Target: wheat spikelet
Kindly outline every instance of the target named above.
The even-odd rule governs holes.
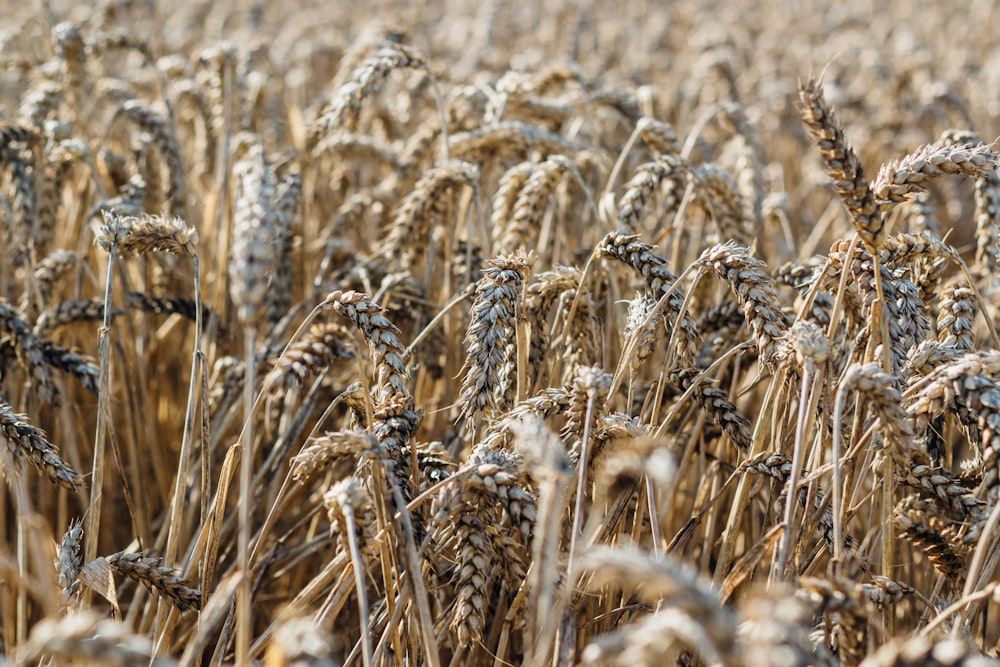
[[[974,522],[984,520],[985,502],[979,498],[947,469],[923,464],[916,464],[897,472],[899,482],[922,491],[926,494],[935,498],[948,509],[959,516],[968,517]]]
[[[920,454],[913,444],[913,426],[902,404],[902,396],[896,385],[896,379],[883,371],[877,362],[863,365],[854,365],[847,369],[840,383],[839,391],[843,392],[854,391],[862,393],[879,419],[880,430],[888,443],[891,455],[905,466],[909,466],[911,458]]]
[[[813,79],[799,87],[800,116],[805,124],[811,138],[818,147],[823,158],[825,171],[833,180],[833,185],[849,213],[851,222],[861,239],[869,250],[873,251],[880,246],[888,232],[880,215],[877,203],[858,159],[834,113],[825,100],[822,86]]]
[[[385,257],[400,257],[403,270],[413,270],[418,268],[426,253],[432,230],[444,226],[444,218],[450,199],[449,195],[457,191],[460,185],[475,189],[480,176],[479,169],[471,164],[462,162],[446,164],[426,172],[398,207],[382,252]]]
[[[901,535],[922,550],[937,570],[951,578],[959,578],[966,569],[965,559],[956,552],[952,543],[942,532],[942,525],[939,519],[926,513],[928,506],[926,502],[914,501],[911,497],[899,502],[893,513],[893,521],[901,531]]]
[[[493,416],[508,408],[513,400],[516,381],[516,339],[515,324],[518,317],[521,287],[528,264],[522,256],[502,256],[487,262],[489,268],[483,269],[483,277],[476,289],[476,297],[472,308],[470,324],[464,340],[468,350],[463,370],[464,378],[458,405],[460,418],[469,430],[480,415]]]
[[[580,286],[581,273],[579,269],[570,267],[556,266],[551,270],[537,274],[532,282],[525,288],[524,319],[531,326],[531,337],[529,351],[529,370],[535,383],[546,382],[548,375],[548,366],[545,359],[550,351],[550,334],[548,322],[551,311],[559,299],[574,299]],[[589,301],[588,295],[585,291],[580,297],[584,302]],[[583,315],[584,307],[579,312]]]
[[[230,296],[237,308],[240,321],[246,324],[253,323],[265,315],[263,308],[267,298],[269,277],[276,267],[274,252],[279,241],[279,230],[275,223],[273,202],[276,184],[274,172],[267,163],[263,148],[255,144],[244,159],[234,165],[234,170],[237,180],[233,219],[232,260],[229,265]]]
[[[570,404],[571,394],[567,388],[549,388],[542,391],[537,395],[520,402],[507,411],[503,418],[491,423],[482,441],[481,446],[499,449],[508,444],[509,430],[515,425],[529,418],[542,419],[550,418],[566,410]]]
[[[37,319],[33,331],[35,335],[41,337],[50,335],[54,330],[74,323],[100,321],[104,319],[104,299],[99,297],[94,299],[80,300],[72,299],[61,302],[46,309]],[[121,315],[124,311],[115,308],[112,312],[112,316]]]
[[[144,312],[162,315],[168,315],[177,314],[188,320],[195,322],[197,307],[195,300],[185,297],[160,297],[141,292],[132,291],[126,294],[126,305],[130,308]],[[203,317],[207,320],[219,317],[203,305]]]
[[[669,124],[650,117],[642,117],[636,124],[636,131],[652,152],[660,156],[679,156],[682,150],[676,134]]]
[[[625,235],[637,233],[647,205],[655,192],[662,188],[664,192],[662,196],[668,203],[664,206],[668,214],[678,208],[686,183],[687,169],[685,164],[673,154],[664,153],[658,156],[657,160],[638,166],[624,187],[625,191],[618,203],[617,219],[619,223],[618,232]]]
[[[628,307],[625,326],[622,333],[626,340],[630,338],[635,341],[634,346],[635,352],[629,361],[629,369],[631,373],[635,374],[648,357],[653,353],[657,331],[655,318],[651,317],[657,303],[649,296],[642,294],[637,294],[634,298],[628,301]]]
[[[393,42],[384,42],[376,52],[351,74],[351,79],[340,87],[327,107],[321,114],[313,131],[313,140],[314,144],[323,136],[339,129],[353,131],[356,126],[362,102],[375,94],[381,89],[391,72],[401,69],[412,69],[427,70],[427,62],[424,56],[413,48]]]
[[[524,184],[517,196],[510,218],[500,227],[494,227],[493,232],[497,236],[496,245],[499,252],[506,253],[522,250],[530,250],[535,247],[542,218],[550,196],[561,177],[569,170],[575,169],[571,160],[562,155],[551,155],[542,163],[536,166]]]
[[[56,558],[54,563],[57,574],[58,582],[64,601],[70,601],[76,597],[80,586],[77,580],[82,564],[82,558],[80,554],[83,533],[82,522],[78,520],[72,520],[69,525],[61,541],[56,548]]]
[[[774,366],[778,357],[780,340],[788,326],[773,286],[774,281],[763,269],[765,263],[748,255],[748,250],[730,242],[706,250],[698,262],[709,267],[728,284],[743,308],[743,312],[756,340],[761,360],[767,366]]]
[[[682,391],[693,391],[693,398],[699,403],[709,416],[726,434],[734,444],[741,449],[748,451],[752,443],[751,421],[729,399],[727,393],[712,381],[703,377],[696,368],[678,370],[671,373],[669,379],[677,384]]]
[[[274,366],[265,378],[264,383],[267,391],[278,392],[305,385],[310,379],[324,372],[335,359],[353,359],[353,353],[345,342],[349,337],[348,333],[340,324],[320,323],[314,325],[281,356],[275,361]]]
[[[626,264],[641,275],[653,297],[659,301],[667,291],[674,287],[677,278],[666,266],[666,260],[652,252],[653,246],[642,242],[635,236],[627,236],[616,233],[610,233],[598,244],[596,252],[601,256],[616,259]],[[676,352],[683,367],[692,366],[695,355],[700,346],[700,337],[694,322],[689,313],[684,313],[680,322],[677,321],[684,307],[684,295],[675,289],[667,298],[666,307],[669,328],[677,327],[678,335]]]
[[[955,144],[939,143],[927,145],[900,159],[884,165],[872,185],[872,192],[883,212],[889,210],[896,204],[905,200],[910,194],[924,191],[929,180],[947,174],[958,174],[975,178],[995,170],[998,163],[991,146],[980,143]]]
[[[973,327],[978,310],[973,289],[960,283],[954,283],[945,287],[941,292],[940,310],[937,321],[938,339],[944,346],[953,347],[962,353],[970,352],[974,350],[975,341],[973,333]]]
[[[28,423],[25,417],[14,413],[10,406],[4,399],[0,397],[0,430],[9,450],[15,457],[24,456],[53,484],[67,488],[73,489],[84,484],[81,476],[66,463],[60,456],[57,448],[47,440],[44,432]]]
[[[99,245],[109,252],[113,250],[122,256],[152,252],[164,252],[192,257],[197,253],[198,233],[194,228],[188,227],[182,219],[148,215],[134,216],[121,216],[117,211],[104,209],[102,213],[105,223],[100,227],[96,240]]]
[[[353,463],[364,458],[382,458],[386,451],[372,435],[363,431],[351,430],[330,433],[312,438],[297,456],[293,457],[291,472],[293,481],[303,483],[319,471],[345,457],[349,457]]]
[[[830,641],[840,665],[857,665],[865,655],[868,632],[873,614],[873,606],[860,585],[850,580],[839,578],[828,580],[806,577],[801,577],[798,582],[801,587],[801,594],[808,599],[832,626],[833,637],[829,637],[830,627],[824,629],[824,641]]]
[[[146,557],[141,553],[118,552],[105,557],[108,564],[116,571],[143,585],[150,590],[156,592],[165,598],[180,611],[201,609],[202,592],[192,587],[190,582],[178,574],[174,569],[157,565],[159,559]]]
[[[40,350],[45,360],[48,365],[73,375],[85,389],[93,394],[97,394],[100,370],[94,359],[90,356],[77,353],[47,341],[42,341]]]
[[[0,127],[0,163],[8,168],[13,189],[13,199],[11,203],[12,218],[6,221],[5,237],[12,252],[12,260],[15,265],[24,262],[29,245],[33,245],[37,232],[38,192],[36,175],[40,166],[40,135],[31,128],[5,122]]]
[[[573,155],[581,150],[581,146],[553,132],[518,121],[504,121],[491,126],[454,134],[449,136],[449,152],[456,159],[472,161],[480,161],[491,155],[498,157],[510,155],[524,156],[533,150],[538,151],[543,154],[558,154]]]
[[[412,398],[409,387],[409,374],[404,363],[405,349],[399,340],[400,330],[385,317],[386,310],[370,300],[363,294],[352,291],[333,291],[327,297],[320,306],[332,308],[355,324],[369,341],[376,370],[376,384],[375,393],[376,403],[380,403],[395,395]]]
[[[276,233],[277,257],[275,261],[275,268],[270,280],[271,289],[268,291],[264,307],[267,313],[267,319],[273,322],[278,322],[286,315],[293,301],[292,291],[295,275],[295,263],[292,255],[295,243],[293,227],[302,195],[303,183],[301,174],[293,170],[286,174],[277,185],[274,192],[273,219]]]

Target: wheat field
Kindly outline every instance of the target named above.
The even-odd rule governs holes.
[[[959,666],[996,664],[1000,628],[1000,175],[995,141],[1000,131],[1000,2],[719,2],[380,0],[369,3],[115,0],[91,3],[4,3],[0,35],[0,497],[0,665],[217,666],[454,665]]]

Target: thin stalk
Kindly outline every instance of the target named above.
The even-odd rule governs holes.
[[[581,529],[585,496],[586,474],[589,455],[589,446],[591,435],[591,424],[593,416],[595,397],[591,394],[588,399],[578,465],[578,474],[573,523],[567,560],[567,571],[566,578],[567,582],[572,582],[574,559],[576,544]]]
[[[370,667],[372,663],[372,650],[371,633],[369,629],[369,605],[366,593],[365,580],[362,557],[357,538],[355,519],[353,509],[349,504],[345,504],[343,508],[346,526],[346,532],[351,559],[353,563],[353,571],[357,592],[361,634],[362,656],[364,667]]]
[[[114,267],[118,244],[112,244],[109,252],[105,291],[104,314],[102,326],[99,332],[99,359],[100,369],[98,391],[98,404],[91,484],[90,500],[85,531],[86,539],[84,558],[85,563],[91,562],[96,558],[100,530],[105,451],[110,407],[110,329],[112,313],[111,305]],[[84,587],[82,594],[82,601],[85,606],[92,594],[88,587]]]
[[[792,466],[788,481],[788,489],[783,519],[784,529],[782,536],[777,565],[776,576],[780,578],[784,576],[789,554],[791,549],[792,527],[797,499],[797,487],[800,479],[805,447],[804,443],[806,427],[807,408],[810,390],[814,374],[811,362],[807,362],[803,371],[798,413],[796,423],[796,430]]]
[[[199,385],[198,381],[201,353],[202,308],[201,297],[199,256],[195,254],[193,258],[194,276],[194,294],[196,314],[194,350],[192,354],[189,387],[184,423],[184,428],[176,478],[172,497],[169,521],[170,525],[164,555],[165,563],[175,563],[182,522],[181,517],[188,464],[194,433],[195,403]]]
[[[251,470],[253,459],[253,440],[254,436],[253,419],[255,364],[255,343],[256,331],[253,326],[246,326],[244,330],[245,338],[245,376],[243,397],[245,421],[241,442],[240,491],[238,502],[238,571],[244,574],[237,595],[237,628],[236,661],[239,666],[249,664],[252,625],[251,612],[252,577],[249,571],[249,563],[251,484]]]
[[[838,391],[836,398],[833,419],[832,457],[833,461],[833,515],[834,559],[839,563],[843,563],[843,497],[841,459],[841,427],[844,403],[846,391]]]

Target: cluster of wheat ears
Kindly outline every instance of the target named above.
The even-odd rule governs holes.
[[[864,3],[641,3],[378,2],[346,12],[322,3],[119,2],[12,9],[0,41],[0,653],[0,665],[667,665],[993,665],[1000,603],[1000,181],[994,136],[1000,129],[1000,56],[988,31],[1000,18],[997,2],[863,8]]]

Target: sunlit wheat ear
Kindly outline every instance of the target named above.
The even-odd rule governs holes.
[[[895,378],[884,372],[876,362],[863,365],[856,365],[849,367],[840,382],[838,393],[857,392],[864,396],[866,404],[879,419],[879,429],[885,439],[889,454],[906,469],[912,463],[927,463],[925,453],[916,448],[913,442],[913,427],[908,415],[902,405],[903,401]]]
[[[276,234],[275,247],[276,258],[274,271],[270,277],[270,287],[265,303],[268,321],[277,322],[287,315],[293,301],[292,291],[295,281],[296,268],[293,253],[296,238],[295,225],[302,195],[303,181],[301,174],[293,168],[277,183],[273,195],[273,220]]]
[[[148,215],[134,216],[121,216],[116,211],[103,210],[104,224],[99,228],[96,240],[101,247],[110,252],[113,250],[122,256],[139,255],[151,252],[165,252],[192,257],[197,253],[198,233],[194,228],[188,226],[182,219]]]
[[[582,146],[556,133],[528,124],[517,121],[504,121],[491,126],[454,134],[449,137],[449,150],[453,158],[471,161],[480,161],[492,156],[500,157],[512,155],[519,156],[523,159],[534,149],[544,154],[558,154],[573,155],[582,150]]]
[[[884,165],[872,185],[873,195],[884,213],[913,194],[926,190],[926,183],[933,179],[947,174],[960,175],[976,178],[991,174],[998,165],[997,158],[990,145],[979,143],[954,143],[946,140],[935,144],[923,146],[907,156]]]
[[[956,552],[957,534],[953,528],[947,527],[944,521],[934,513],[932,503],[920,500],[912,496],[902,500],[896,507],[893,514],[893,520],[902,537],[911,542],[925,554],[927,558],[939,572],[951,578],[959,578],[967,570],[965,554]]]
[[[275,361],[274,366],[265,378],[263,384],[266,390],[273,393],[279,393],[293,387],[304,386],[313,378],[325,372],[334,361],[340,359],[352,359],[354,355],[349,346],[350,335],[340,324],[318,323],[311,326],[309,330]]]
[[[600,256],[615,259],[629,266],[643,277],[647,288],[654,299],[658,300],[675,286],[677,278],[666,266],[666,260],[653,252],[653,246],[640,241],[637,236],[627,236],[616,233],[609,233],[598,245],[596,251]],[[676,353],[683,367],[693,366],[694,358],[700,346],[700,337],[694,321],[690,314],[686,312],[681,316],[684,306],[684,293],[678,289],[673,289],[668,296],[665,309],[669,327],[677,327]]]
[[[82,557],[80,553],[83,534],[82,521],[74,520],[70,524],[56,548],[56,558],[54,563],[57,574],[58,582],[64,602],[69,603],[77,597],[80,585],[77,579],[82,565]]]
[[[548,321],[552,310],[563,296],[576,295],[576,290],[580,288],[581,270],[572,267],[556,266],[550,270],[535,275],[534,280],[525,287],[525,300],[523,315],[530,328],[529,365],[529,379],[537,383],[548,381],[548,366],[547,361],[550,356],[550,330]]]
[[[104,321],[104,299],[100,298],[76,300],[72,299],[63,301],[48,308],[38,316],[34,329],[34,333],[39,336],[48,337],[56,329],[76,323],[85,322]],[[116,309],[114,315],[121,315],[124,310]]]
[[[900,483],[919,490],[928,496],[935,498],[939,505],[956,516],[968,518],[973,525],[981,524],[986,517],[987,508],[986,502],[976,497],[974,491],[966,486],[949,469],[920,464],[916,464],[897,473]]]
[[[380,90],[391,72],[402,69],[427,70],[427,61],[423,54],[412,48],[395,42],[384,42],[379,49],[351,74],[351,78],[336,91],[331,101],[323,111],[318,119],[311,138],[311,143],[315,144],[325,135],[340,129],[352,131],[356,128],[362,102],[374,95]]]
[[[895,373],[905,364],[906,354],[906,346],[909,341],[903,326],[905,320],[900,310],[901,302],[892,274],[883,266],[878,265],[878,277],[880,275],[882,294],[885,300],[881,309],[876,309],[875,305],[879,300],[879,280],[876,276],[876,263],[872,255],[865,252],[855,252],[849,267],[844,267],[843,263],[847,255],[846,251],[834,251],[829,254],[830,264],[839,271],[849,270],[863,297],[862,315],[870,322],[876,313],[885,318],[889,337],[889,353],[891,370]],[[880,340],[877,331],[871,331],[869,326],[868,336]],[[836,284],[831,275],[827,280],[831,286]],[[903,304],[909,303],[904,299]],[[912,339],[913,332],[909,334]]]
[[[372,360],[376,368],[376,380],[375,397],[377,402],[383,401],[395,394],[412,399],[409,383],[409,374],[404,363],[405,349],[399,340],[400,330],[387,319],[385,309],[368,299],[366,295],[352,291],[336,291],[329,294],[320,307],[330,307],[352,322],[362,333],[371,345]]]
[[[521,459],[511,452],[479,446],[473,450],[467,463],[456,473],[458,482],[446,491],[442,501],[449,506],[450,530],[455,536],[459,567],[456,585],[457,593],[450,625],[456,631],[460,645],[468,646],[470,642],[480,640],[497,603],[489,598],[490,583],[499,577],[512,588],[518,587],[526,573],[526,550],[530,548],[537,514],[534,495],[530,490]],[[516,541],[509,539],[510,530],[520,537]]]
[[[147,557],[140,553],[131,553],[119,552],[108,556],[104,559],[114,570],[141,584],[165,598],[174,606],[181,611],[201,609],[202,594],[174,569],[158,565],[158,559]]]
[[[780,340],[788,325],[780,307],[780,302],[774,290],[774,281],[764,269],[766,265],[760,260],[749,255],[747,249],[729,243],[707,249],[698,261],[711,269],[728,284],[742,307],[747,322],[754,334],[761,360],[767,366],[772,367],[777,363]]]
[[[229,290],[240,320],[245,325],[254,323],[264,315],[263,308],[268,292],[268,278],[276,267],[274,260],[280,239],[280,235],[274,219],[274,198],[276,183],[274,172],[267,163],[263,148],[258,145],[252,147],[244,159],[234,165],[236,181],[233,217],[233,233],[232,260],[229,265]]]
[[[475,189],[480,178],[479,168],[463,161],[443,165],[426,172],[397,208],[383,251],[384,256],[394,259],[398,257],[403,270],[420,271],[434,230],[442,226],[449,228],[445,216],[451,202],[457,199],[454,195],[468,188]]]
[[[510,431],[518,423],[529,417],[544,420],[554,417],[567,409],[571,400],[571,394],[568,388],[548,388],[533,397],[523,400],[507,411],[503,418],[491,423],[482,441],[483,445],[498,449],[510,445]]]
[[[737,447],[748,451],[752,443],[752,424],[749,418],[733,404],[726,392],[710,378],[705,378],[695,367],[672,372],[668,377],[684,392],[692,391],[692,397],[698,402],[708,415],[723,431]]]
[[[62,487],[73,489],[84,484],[83,478],[62,459],[57,448],[46,437],[45,433],[30,424],[25,416],[15,413],[7,402],[0,396],[0,436],[5,442],[7,448],[14,456],[15,463],[21,456],[27,458],[37,470],[53,484]]]
[[[1000,386],[992,379],[1000,376],[1000,353],[990,352],[967,354],[938,367],[907,392],[910,396],[906,408],[916,433],[927,429],[932,419],[944,413],[945,409],[953,410],[961,407],[972,411],[981,432],[982,486],[990,502],[995,501],[998,485],[998,462],[1000,458]]]
[[[13,192],[8,211],[0,225],[3,233],[2,240],[7,244],[10,261],[16,266],[26,261],[29,248],[35,241],[37,222],[38,200],[38,171],[40,163],[40,148],[43,142],[41,134],[32,128],[4,120],[0,125],[0,165],[8,172]]]
[[[944,346],[953,347],[963,353],[973,351],[975,341],[973,333],[973,329],[978,310],[973,289],[961,283],[953,283],[944,287],[941,293],[940,307],[937,323],[938,339]]]
[[[878,249],[888,232],[881,215],[874,195],[865,176],[860,162],[847,139],[843,129],[825,98],[821,84],[813,79],[799,87],[800,115],[813,141],[819,149],[827,175],[833,180],[833,185],[849,214],[851,222],[861,239],[870,250]]]
[[[516,387],[516,324],[521,308],[521,288],[528,266],[526,259],[518,256],[502,256],[487,262],[489,268],[483,269],[483,277],[478,284],[469,327],[465,337],[467,354],[463,372],[465,376],[459,400],[460,418],[468,429],[473,430],[475,420],[482,415],[493,416],[506,409],[512,404]]]
[[[552,155],[544,162],[535,167],[519,192],[509,218],[505,220],[503,226],[494,229],[497,252],[506,253],[518,251],[529,251],[535,248],[543,216],[550,197],[559,181],[566,172],[574,168],[572,161],[562,155]]]
[[[616,215],[619,225],[618,232],[626,235],[638,233],[640,224],[644,218],[648,205],[656,193],[662,190],[662,196],[667,202],[663,205],[668,214],[678,208],[686,185],[688,168],[680,159],[671,154],[659,155],[656,161],[647,163],[639,166],[624,187],[624,193],[617,203],[618,207]]]

